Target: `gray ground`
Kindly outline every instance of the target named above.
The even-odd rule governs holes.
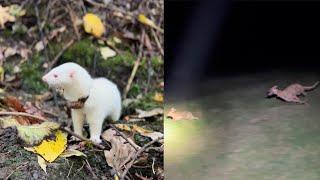
[[[184,122],[197,127],[195,131],[190,132],[186,127],[181,134],[176,133],[176,138],[187,136],[187,139],[176,140],[176,144],[170,142],[166,144],[165,170],[167,179],[271,179],[301,179],[316,180],[320,179],[320,106],[320,86],[305,97],[309,104],[305,105],[288,104],[277,99],[268,99],[264,98],[268,89],[273,85],[277,85],[282,88],[291,83],[298,82],[305,85],[310,85],[320,78],[319,74],[311,73],[277,73],[265,74],[261,73],[233,78],[226,78],[213,81],[204,85],[210,95],[191,101],[182,103],[184,107],[192,111],[197,107],[202,109],[203,120]],[[180,150],[184,152],[171,156],[172,152]],[[165,129],[172,125],[172,122],[165,124]],[[181,127],[186,126],[181,123]]]

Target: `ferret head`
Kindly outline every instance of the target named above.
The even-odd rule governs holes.
[[[55,88],[63,88],[69,85],[70,85],[76,80],[80,73],[87,73],[80,65],[73,63],[66,63],[52,69],[52,70],[42,77],[42,80],[47,83],[50,87]]]
[[[278,86],[274,86],[268,91],[267,96],[268,97],[270,97],[277,94],[278,92]]]

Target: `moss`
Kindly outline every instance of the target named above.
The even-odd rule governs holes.
[[[23,78],[23,83],[22,85],[25,90],[33,92],[38,93],[45,89],[46,87],[46,85],[42,82],[41,78],[43,74],[41,70],[41,58],[42,58],[39,54],[35,54],[31,59],[23,64],[22,63],[21,70],[21,74]]]
[[[85,39],[78,42],[77,42],[68,49],[63,55],[61,59],[62,62],[61,63],[69,62],[71,61],[79,64],[86,67],[91,67],[93,64],[93,60],[96,53],[97,55],[97,51],[96,48],[93,44],[91,40],[87,39]]]

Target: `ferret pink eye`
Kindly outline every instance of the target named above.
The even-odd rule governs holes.
[[[53,75],[55,79],[56,78],[59,76],[56,74]]]

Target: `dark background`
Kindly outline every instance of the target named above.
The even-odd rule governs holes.
[[[229,1],[223,1],[223,11],[218,14],[214,8],[218,9],[220,5],[217,0],[212,0],[212,3],[205,5],[210,7],[207,14],[201,18],[196,19],[201,26],[195,28],[202,28],[211,24],[215,24],[215,29],[213,36],[208,32],[200,34],[193,34],[195,39],[201,36],[208,36],[210,42],[202,46],[200,42],[197,46],[202,49],[205,47],[209,49],[203,58],[196,58],[190,63],[189,61],[187,67],[183,67],[184,62],[179,55],[183,51],[189,49],[185,47],[187,37],[191,35],[185,32],[193,26],[192,22],[197,11],[206,1],[167,1],[165,3],[165,79],[169,89],[176,89],[183,88],[183,84],[196,82],[198,80],[191,80],[194,76],[200,81],[220,76],[259,72],[264,71],[271,71],[277,69],[282,69],[290,71],[317,71],[320,66],[320,2],[292,1]],[[192,67],[200,63],[198,70]],[[172,86],[181,80],[180,85]],[[176,75],[174,73],[182,69],[184,69]],[[200,50],[194,47],[195,52]],[[218,20],[222,21],[216,25]],[[200,21],[207,21],[201,24]],[[216,16],[220,16],[217,20]]]

